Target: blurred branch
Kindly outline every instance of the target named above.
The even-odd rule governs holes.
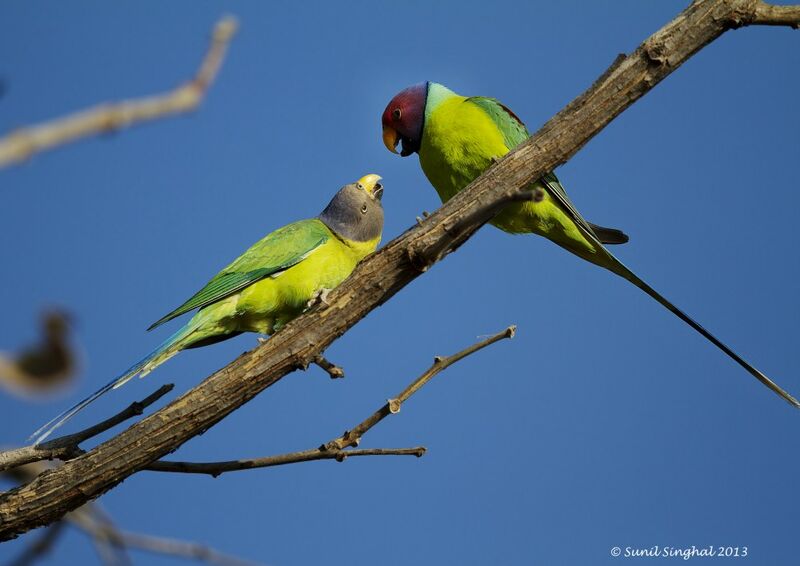
[[[0,452],[0,472],[34,462],[55,459],[67,460],[78,456],[84,453],[79,444],[112,428],[130,418],[141,415],[146,408],[168,393],[174,388],[174,384],[166,384],[144,399],[133,403],[117,414],[97,424],[76,433],[57,438],[39,445],[32,445]]]
[[[26,160],[34,154],[87,137],[118,130],[132,125],[191,111],[198,107],[218,73],[230,42],[237,30],[237,21],[231,17],[222,18],[215,26],[210,46],[198,71],[193,78],[170,92],[149,97],[104,104],[48,122],[16,130],[0,140],[0,168]]]
[[[126,548],[142,550],[153,553],[191,559],[220,566],[254,566],[255,563],[221,553],[206,545],[180,540],[126,531],[117,531],[114,536],[119,543]]]
[[[67,514],[64,518],[48,527],[24,549],[21,554],[5,566],[27,566],[44,557],[53,547],[68,524],[77,528],[90,537],[102,562],[109,565],[131,564],[131,560],[127,555],[126,550],[131,549],[195,560],[219,566],[255,566],[255,563],[224,554],[206,545],[185,541],[122,530],[117,527],[110,516],[97,504],[89,503]],[[34,463],[0,473],[19,483],[27,483],[52,466],[44,463]]]
[[[432,214],[359,264],[351,276],[327,296],[327,305],[317,305],[300,315],[258,348],[244,354],[165,407],[92,450],[21,487],[0,495],[0,541],[12,538],[35,527],[48,524],[112,488],[212,426],[295,369],[307,367],[326,348],[370,312],[380,306],[435,263],[457,249],[511,200],[518,198],[533,181],[567,161],[610,122],[701,49],[730,29],[753,24],[796,25],[800,20],[790,20],[800,7],[773,12],[760,0],[702,0],[693,3],[668,24],[647,39],[631,55],[621,56],[587,89],[533,135]]]
[[[52,549],[60,536],[63,532],[64,522],[58,522],[49,526],[33,541],[26,547],[21,554],[6,565],[9,566],[28,566],[47,555]]]

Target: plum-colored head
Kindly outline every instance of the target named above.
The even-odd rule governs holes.
[[[401,156],[407,156],[419,150],[422,136],[429,82],[423,82],[404,89],[393,98],[387,106],[382,116],[383,140],[386,148],[397,154],[396,147],[399,141],[402,145]]]

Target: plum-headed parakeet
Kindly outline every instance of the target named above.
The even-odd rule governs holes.
[[[200,309],[185,325],[151,353],[93,394],[45,425],[34,434],[37,443],[41,442],[66,421],[103,394],[122,385],[137,375],[144,376],[182,350],[213,344],[245,332],[272,334],[306,309],[319,294],[334,288],[350,275],[359,261],[376,249],[381,238],[384,216],[381,201],[383,190],[379,176],[371,174],[341,188],[318,217],[294,222],[276,230],[260,240],[208,282],[204,287],[179,307],[156,322],[148,330],[195,309]]]
[[[391,100],[382,115],[383,141],[387,148],[394,153],[399,142],[402,146],[402,157],[418,152],[421,168],[444,203],[479,176],[497,160],[528,138],[530,134],[519,118],[509,109],[493,98],[460,96],[442,85],[432,82],[425,82],[404,89]],[[607,269],[634,284],[697,331],[768,387],[794,406],[800,408],[798,401],[647,284],[623,264],[602,245],[625,243],[629,239],[621,231],[591,224],[584,219],[571,202],[557,177],[552,172],[545,175],[531,186],[543,197],[532,201],[508,204],[490,223],[509,233],[534,233],[545,237],[583,259]]]

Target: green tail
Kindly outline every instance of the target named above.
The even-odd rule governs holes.
[[[687,324],[704,337],[779,396],[796,408],[800,408],[800,402],[760,371],[745,360],[701,325],[646,283],[603,247],[603,249],[614,262],[609,266],[605,266],[611,271],[627,280],[643,291]]]
[[[198,340],[202,341],[203,337],[197,337],[196,333],[207,319],[202,316],[195,316],[192,320],[161,344],[154,351],[88,397],[84,399],[66,411],[60,414],[34,432],[31,438],[36,446],[46,439],[58,428],[87,406],[106,393],[123,385],[137,375],[143,377],[185,348],[189,347]]]

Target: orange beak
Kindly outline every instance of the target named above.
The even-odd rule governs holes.
[[[399,139],[398,134],[396,130],[390,126],[384,124],[383,129],[383,140],[384,144],[389,151],[396,154],[398,153],[396,149]]]

